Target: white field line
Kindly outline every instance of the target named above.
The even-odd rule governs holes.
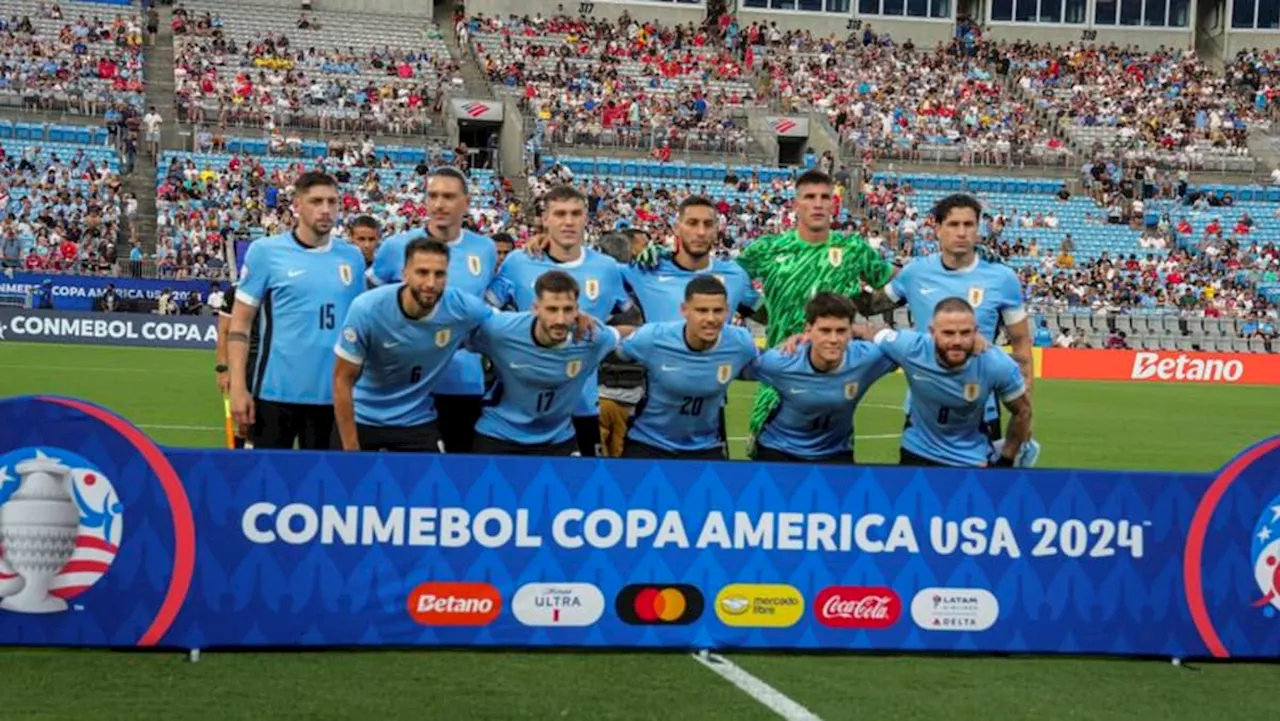
[[[800,704],[719,654],[702,652],[692,655],[694,660],[731,683],[736,687],[787,721],[822,721],[819,717]]]

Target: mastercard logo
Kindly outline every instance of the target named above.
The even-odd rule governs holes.
[[[705,600],[702,594],[696,587],[686,584],[635,584],[624,587],[619,593],[615,602],[615,610],[620,620],[632,625],[686,625],[692,623],[702,616],[705,608]]]

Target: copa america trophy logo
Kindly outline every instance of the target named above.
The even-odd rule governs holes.
[[[55,613],[67,610],[69,600],[91,587],[107,570],[118,549],[123,509],[106,477],[86,463],[76,463],[74,467],[38,449],[26,449],[26,459],[0,467],[0,610],[28,613]],[[10,466],[18,474],[16,479],[8,473]],[[14,454],[8,454],[4,460],[11,461]]]
[[[1280,607],[1280,496],[1276,496],[1267,506],[1260,516],[1252,539],[1251,558],[1257,583],[1262,596],[1254,602],[1254,606],[1262,608],[1268,617],[1274,616]]]

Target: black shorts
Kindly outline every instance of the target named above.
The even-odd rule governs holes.
[[[497,455],[563,457],[579,456],[577,440],[573,439],[561,443],[541,444],[521,444],[476,433],[473,449],[474,454]]]
[[[413,452],[418,453],[444,453],[444,447],[437,424],[433,421],[422,425],[403,427],[362,425],[356,424],[357,436],[361,451]],[[331,442],[334,449],[342,448],[340,436],[335,428]]]
[[[752,454],[752,460],[766,462],[777,462],[824,465],[850,465],[855,463],[852,452],[836,454],[823,457],[809,459],[796,456],[761,445],[757,443]]]
[[[1003,438],[1002,425],[1002,418],[1000,409],[997,406],[997,417],[990,421],[983,420],[979,425],[979,431],[993,443]],[[911,421],[909,412],[904,419],[904,431],[911,426]]]
[[[251,439],[256,449],[292,449],[296,447],[306,450],[329,450],[335,426],[333,405],[319,405],[284,403],[259,399],[255,403],[255,416]]]
[[[643,459],[697,460],[715,460],[719,461],[728,460],[726,453],[722,445],[711,449],[691,451],[669,451],[636,440],[632,437],[628,437],[622,453],[622,458]]]
[[[434,395],[433,399],[439,422],[438,432],[443,440],[445,451],[452,454],[472,452],[475,436],[475,425],[481,415],[483,404],[483,396],[449,395]]]
[[[926,467],[954,467],[946,464],[929,459],[909,451],[904,448],[900,448],[900,454],[899,465],[905,466]]]
[[[573,416],[573,425],[575,430],[576,442],[580,455],[584,457],[600,457],[605,455],[602,448],[599,414],[592,416]]]

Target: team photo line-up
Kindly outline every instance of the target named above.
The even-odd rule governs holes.
[[[751,417],[749,455],[754,460],[831,464],[854,463],[854,410],[876,380],[900,368],[908,385],[899,463],[967,467],[1032,467],[1040,452],[1031,435],[1031,334],[1020,283],[1012,268],[982,258],[977,246],[981,204],[968,194],[949,195],[934,206],[940,251],[897,270],[856,234],[833,233],[833,181],[823,173],[809,170],[795,181],[797,227],[783,234],[754,240],[731,261],[715,256],[721,221],[712,200],[694,195],[679,204],[673,253],[634,228],[600,238],[598,250],[586,247],[587,201],[570,185],[551,188],[538,200],[542,232],[516,251],[509,237],[490,238],[462,228],[470,201],[467,177],[453,168],[441,168],[426,178],[427,225],[380,241],[378,222],[364,215],[348,223],[348,242],[332,236],[339,210],[338,182],[324,172],[305,172],[293,186],[294,229],[250,243],[235,291],[228,294],[220,319],[216,374],[241,446],[249,448],[725,460],[729,457],[724,414],[729,385],[739,379],[759,382]],[[855,320],[907,305],[916,329],[874,329]],[[765,324],[767,350],[762,351],[740,318]],[[1002,328],[1012,352],[995,345]],[[1002,432],[1002,406],[1010,416]]]

